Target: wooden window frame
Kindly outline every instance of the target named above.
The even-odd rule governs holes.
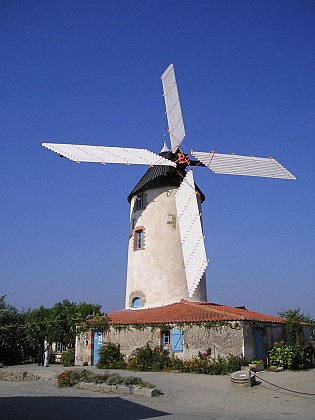
[[[133,245],[134,251],[140,251],[145,249],[145,230],[143,226],[139,226],[139,227],[134,228],[134,236]],[[139,244],[139,235],[141,237],[141,241]]]

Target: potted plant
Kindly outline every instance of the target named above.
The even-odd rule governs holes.
[[[264,364],[263,360],[253,360],[249,365],[250,370],[259,371],[265,370],[264,369]]]

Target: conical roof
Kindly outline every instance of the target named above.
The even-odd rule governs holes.
[[[186,171],[181,171],[171,166],[155,165],[157,166],[150,167],[130,193],[128,197],[128,202],[130,203],[133,196],[138,194],[147,190],[154,189],[162,187],[179,187],[182,181],[186,174]],[[197,185],[194,186],[200,195],[201,199],[201,203],[205,201],[205,197]]]

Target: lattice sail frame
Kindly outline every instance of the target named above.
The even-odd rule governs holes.
[[[201,152],[191,151],[191,154],[215,173],[234,175],[252,176],[261,177],[275,178],[290,179],[295,180],[295,176],[286,169],[278,162],[272,158],[265,158],[250,156],[246,156],[230,154],[222,154],[214,152]]]
[[[162,157],[146,149],[129,148],[96,146],[68,144],[60,144],[42,143],[42,146],[59,154],[60,155],[78,163],[81,162],[96,162],[104,164],[109,163],[118,163],[130,165],[131,164],[142,164],[151,166],[158,165],[171,166],[176,167],[176,163]]]
[[[195,291],[205,271],[208,264],[204,243],[204,238],[201,223],[201,217],[198,205],[193,174],[193,170],[189,170],[182,182],[175,195],[176,208],[183,254],[185,271],[189,297],[193,297]]]
[[[181,108],[177,86],[173,63],[164,72],[161,77],[163,89],[163,94],[165,103],[167,120],[168,122],[168,130],[170,135],[171,147],[174,152],[181,143],[185,136],[185,132],[182,113]]]

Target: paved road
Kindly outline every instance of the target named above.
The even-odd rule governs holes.
[[[66,369],[61,366],[54,366],[44,368],[33,365],[4,368],[16,371],[33,371],[42,378],[38,381],[23,382],[0,381],[0,420],[56,419],[60,420],[129,419],[133,420],[161,418],[184,419],[221,419],[270,419],[315,420],[315,369],[305,372],[259,372],[259,384],[250,388],[232,385],[229,376],[214,376],[194,374],[162,373],[115,371],[127,376],[136,375],[154,384],[164,392],[162,396],[152,398],[130,395],[101,394],[85,390],[56,388],[54,379],[57,373]],[[272,386],[264,380],[279,386],[300,392],[295,393]],[[95,367],[88,367],[97,373]]]

